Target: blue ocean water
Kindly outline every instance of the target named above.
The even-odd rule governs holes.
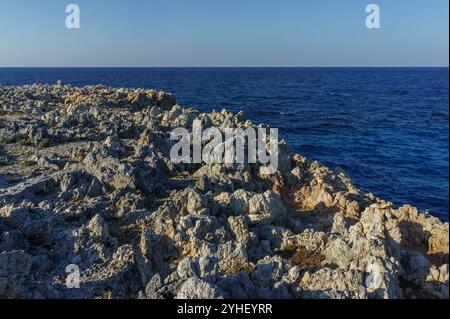
[[[398,205],[409,203],[421,209],[429,209],[432,214],[448,222],[449,196],[449,89],[448,68],[158,68],[30,69],[0,68],[0,85],[21,85],[35,82],[54,83],[58,80],[78,86],[101,83],[116,87],[142,87],[166,90],[174,93],[180,105],[206,110],[225,108],[235,111],[244,110],[246,115],[256,122],[264,122],[280,129],[280,135],[288,141],[294,150],[331,167],[342,167],[361,190],[371,192]]]

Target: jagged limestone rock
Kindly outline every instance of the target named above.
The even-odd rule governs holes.
[[[371,194],[362,194],[341,170],[332,170],[293,152],[283,140],[279,142],[279,170],[273,175],[261,174],[259,164],[174,164],[169,157],[174,142],[170,138],[170,131],[178,126],[191,130],[194,119],[199,119],[204,127],[231,128],[257,128],[243,113],[235,114],[228,111],[205,113],[178,105],[172,94],[143,89],[111,88],[100,85],[80,88],[60,83],[56,85],[37,84],[19,87],[0,86],[0,256],[0,298],[319,298],[449,298],[449,224],[409,206],[399,208]],[[80,268],[80,289],[67,289],[65,281],[69,264]]]

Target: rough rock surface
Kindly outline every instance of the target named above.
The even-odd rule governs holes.
[[[99,86],[79,88],[60,84],[56,85],[34,85],[19,87],[0,86],[0,298],[449,298],[448,279],[449,224],[409,206],[399,208],[371,194],[361,194],[343,172],[334,171],[292,152],[284,141],[280,142],[280,165],[276,175],[262,175],[257,164],[228,165],[173,164],[169,157],[171,147],[170,130],[181,125],[191,130],[193,119],[201,119],[205,128],[214,125],[222,128],[255,126],[242,113],[233,114],[225,110],[208,114],[178,106],[174,97],[167,93],[141,89],[116,89]],[[80,270],[80,288],[69,289],[66,285],[68,265],[77,265]]]

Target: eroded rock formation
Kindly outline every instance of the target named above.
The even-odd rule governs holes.
[[[233,114],[227,111],[205,113],[180,107],[172,95],[151,90],[114,89],[101,86],[79,88],[59,84],[55,85],[35,85],[19,87],[0,87],[0,297],[5,298],[448,298],[448,276],[449,224],[409,206],[399,208],[371,194],[361,194],[343,172],[334,171],[292,152],[284,141],[280,142],[280,165],[276,175],[261,175],[258,164],[173,164],[169,156],[171,147],[170,132],[175,127],[190,127],[196,118],[206,126],[251,128],[254,124],[241,113]],[[80,289],[67,289],[66,284],[66,266],[76,264],[81,272]]]

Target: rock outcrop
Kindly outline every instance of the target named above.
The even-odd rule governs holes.
[[[344,172],[334,171],[292,152],[284,141],[280,142],[279,168],[276,174],[264,175],[257,164],[174,164],[170,159],[171,129],[182,126],[191,129],[194,119],[200,119],[205,127],[246,128],[256,126],[241,113],[233,114],[227,111],[204,113],[177,105],[175,98],[167,93],[141,89],[116,89],[100,86],[79,88],[66,85],[34,85],[19,87],[0,86],[0,298],[339,298],[449,298],[448,283],[449,224],[409,206],[399,208],[371,194],[363,194],[354,187]],[[80,288],[66,287],[67,268],[72,264],[80,269]]]

